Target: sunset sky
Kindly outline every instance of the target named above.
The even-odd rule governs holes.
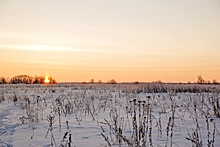
[[[38,75],[51,75],[59,82],[77,82],[88,81],[91,79],[106,81],[113,79],[119,82],[145,81],[148,82],[160,80],[164,82],[181,82],[196,81],[198,75],[202,75],[203,79],[220,81],[220,0],[107,0],[13,0],[0,0],[0,76],[11,77],[18,75],[24,74],[33,76]]]

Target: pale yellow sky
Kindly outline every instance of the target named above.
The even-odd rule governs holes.
[[[216,79],[220,82],[220,0],[186,0],[182,1],[170,0],[142,0],[138,1],[128,0],[113,0],[109,1],[101,0],[66,0],[62,1],[56,0],[0,0],[0,76],[11,77],[21,74],[33,75],[44,75],[49,74],[56,78],[58,82],[71,81],[88,81],[91,79],[106,81],[113,78],[117,81],[154,81],[159,80],[167,82],[181,82],[196,81],[198,75],[202,75],[204,79],[211,80]]]

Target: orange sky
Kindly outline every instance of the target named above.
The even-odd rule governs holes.
[[[21,74],[33,75],[44,75],[51,74],[58,82],[75,81],[88,81],[91,79],[106,81],[113,78],[118,82],[127,81],[153,81],[160,80],[166,82],[181,82],[196,81],[198,75],[202,75],[204,79],[220,81],[220,2],[217,0],[203,0],[187,1],[160,0],[156,1],[150,0],[132,1],[134,0],[115,0],[109,1],[97,0],[93,1],[87,0],[78,1],[72,0],[61,1],[55,0],[21,0],[17,1],[7,0],[2,0],[0,3],[0,76],[11,77]]]

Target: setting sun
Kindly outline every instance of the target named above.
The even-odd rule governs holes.
[[[49,83],[50,82],[49,77],[50,76],[45,76],[45,80],[44,81],[45,83]]]

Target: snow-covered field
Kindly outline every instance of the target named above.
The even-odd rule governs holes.
[[[0,90],[0,147],[9,146],[22,147],[35,146],[43,147],[52,146],[72,146],[81,147],[90,146],[94,147],[105,146],[179,146],[183,147],[188,146],[220,146],[220,107],[219,105],[220,101],[219,86],[213,87],[206,86],[207,92],[202,91],[194,92],[177,92],[174,87],[169,89],[165,92],[147,92],[142,84],[129,84],[117,85],[99,84],[84,85],[80,84],[76,85],[61,84],[59,85],[1,85]],[[160,90],[160,85],[156,87]]]

